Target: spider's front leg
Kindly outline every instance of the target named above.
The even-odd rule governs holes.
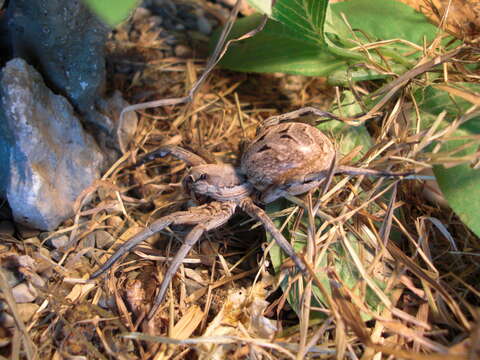
[[[345,174],[353,176],[365,175],[369,176],[384,177],[405,177],[416,174],[413,172],[396,173],[392,172],[365,168],[355,167],[340,165],[335,170],[335,174]]]
[[[287,254],[294,262],[300,271],[307,275],[307,268],[304,262],[295,251],[291,245],[283,235],[276,227],[268,215],[261,208],[254,204],[251,198],[243,198],[239,203],[240,208],[253,218],[258,220],[262,223],[265,228],[272,236],[276,242]]]
[[[183,244],[175,255],[171,262],[170,266],[165,274],[159,291],[155,298],[154,303],[148,315],[148,319],[153,318],[164,298],[168,287],[176,271],[191,249],[197,242],[204,232],[220,227],[228,221],[234,213],[237,205],[232,201],[227,201],[223,202],[214,202],[204,205],[203,210],[203,214],[209,219],[199,219],[198,224],[194,226],[185,238]]]
[[[261,130],[273,126],[280,124],[282,122],[287,122],[298,118],[303,116],[307,114],[311,114],[325,118],[338,120],[342,121],[338,116],[330,112],[324,111],[317,108],[311,106],[307,106],[287,113],[272,116],[264,120],[261,124]]]
[[[162,158],[168,155],[171,155],[185,162],[189,166],[194,167],[192,166],[204,165],[208,163],[205,159],[179,146],[170,145],[168,146],[164,146],[145,155],[133,166],[137,167],[154,160],[157,158]]]
[[[149,318],[153,317],[156,310],[162,301],[164,297],[169,284],[179,266],[190,250],[199,239],[204,232],[213,229],[222,225],[228,221],[235,211],[237,204],[232,201],[227,201],[223,202],[213,202],[185,211],[176,212],[167,216],[161,218],[133,237],[126,242],[96,271],[90,277],[91,280],[103,274],[117,261],[125,254],[129,252],[135,247],[148,238],[170,225],[193,225],[193,228],[186,237],[184,243],[176,254],[172,260],[171,264],[164,277],[160,290],[155,299],[154,305],[149,314]]]

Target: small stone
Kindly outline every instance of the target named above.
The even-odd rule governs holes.
[[[120,231],[123,226],[124,222],[122,218],[118,216],[113,216],[109,218],[106,221],[107,226],[111,227],[113,229],[111,230]]]
[[[187,46],[180,44],[176,46],[175,47],[175,51],[174,49],[175,54],[177,57],[186,58],[191,56],[192,54],[192,50]]]
[[[68,242],[69,241],[69,237],[66,235],[61,235],[50,239],[50,243],[55,249],[59,249],[64,247]]]
[[[10,269],[3,267],[3,271],[9,285],[12,288],[16,286],[21,283],[24,279],[24,278],[18,271],[11,269]]]
[[[40,234],[40,230],[34,229],[21,224],[17,224],[17,230],[22,238],[25,239],[29,238],[34,237]]]
[[[98,304],[101,308],[108,309],[114,308],[116,305],[115,299],[114,296],[108,296],[104,294],[100,297]]]
[[[205,16],[199,14],[197,17],[197,27],[200,32],[206,35],[209,35],[212,31],[212,26]]]
[[[9,236],[13,236],[15,231],[15,227],[14,227],[13,223],[7,220],[2,220],[4,221],[0,221],[0,236],[4,235]]]
[[[8,313],[4,310],[0,312],[0,325],[3,327],[7,328],[11,328],[15,327],[15,322],[13,316]]]
[[[117,148],[123,152],[125,152],[128,145],[134,137],[137,128],[138,120],[136,113],[131,111],[123,115],[122,122],[116,121],[114,122],[112,131],[116,134],[115,144]],[[122,95],[119,91],[115,91],[111,97],[97,101],[97,106],[99,111],[110,119],[120,119],[120,114],[122,113],[123,109],[130,105],[127,101],[123,99]]]
[[[133,22],[141,21],[141,20],[146,18],[150,16],[151,14],[150,10],[147,9],[143,7],[139,7],[135,9],[133,16]]]
[[[95,239],[96,247],[102,249],[106,249],[110,247],[114,242],[115,240],[111,234],[104,230],[98,230],[94,232],[95,236]]]
[[[27,303],[32,302],[36,299],[38,294],[34,287],[25,282],[22,283],[12,288],[12,294],[14,298],[17,303]]]
[[[185,26],[182,24],[176,24],[174,28],[177,31],[181,31],[185,30]]]
[[[47,278],[51,277],[53,269],[53,262],[49,259],[51,259],[51,255],[49,250],[43,247],[39,249],[39,252],[33,253],[32,256],[34,258],[36,265],[36,272]]]
[[[19,304],[18,303],[17,308],[20,318],[24,323],[30,321],[34,315],[40,307],[40,306],[34,303],[22,303],[24,304]]]
[[[56,262],[60,261],[61,260],[63,256],[63,252],[62,252],[58,250],[52,250],[50,254],[51,258]]]
[[[155,26],[159,27],[163,22],[163,18],[159,16],[151,16],[149,20],[152,25]]]
[[[92,232],[85,237],[82,242],[83,248],[94,248],[95,246],[95,234],[96,233]]]
[[[12,336],[8,330],[4,327],[0,327],[0,348],[4,347],[10,344],[11,342]],[[13,321],[13,318],[12,319]]]
[[[28,280],[30,283],[37,287],[41,287],[40,288],[45,286],[45,280],[39,275],[35,272],[30,271],[30,272],[24,274],[24,275]]]

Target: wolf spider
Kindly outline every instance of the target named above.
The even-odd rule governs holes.
[[[100,276],[125,254],[154,234],[171,225],[188,225],[192,226],[179,250],[175,255],[167,271],[148,317],[152,318],[165,297],[168,286],[181,263],[204,232],[220,227],[230,219],[238,207],[250,216],[260,222],[292,260],[300,271],[306,274],[307,268],[304,262],[261,207],[255,203],[266,204],[287,195],[299,195],[319,186],[324,180],[328,182],[334,174],[386,176],[403,176],[407,175],[367,169],[336,165],[336,151],[331,141],[318,129],[305,123],[293,122],[277,122],[264,127],[257,136],[247,147],[241,159],[240,167],[236,168],[229,164],[214,164],[199,156],[178,146],[165,146],[148,154],[142,159],[141,164],[159,157],[171,155],[185,162],[190,168],[182,183],[185,191],[200,205],[184,211],[175,212],[157,220],[142,231],[124,243],[101,267],[91,275],[91,279]]]

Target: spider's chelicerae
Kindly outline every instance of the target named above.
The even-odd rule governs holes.
[[[335,174],[343,173],[353,175],[398,176],[406,175],[374,170],[344,166],[336,166],[336,153],[332,142],[318,129],[308,124],[293,122],[286,122],[266,126],[246,148],[239,168],[226,164],[214,164],[197,155],[177,146],[169,146],[161,148],[145,156],[141,163],[169,155],[173,156],[184,161],[190,168],[183,181],[184,190],[197,202],[202,199],[201,204],[186,211],[175,212],[157,220],[138,234],[124,243],[91,278],[96,278],[112,266],[120,257],[151,236],[170,225],[188,225],[192,226],[181,247],[174,257],[167,271],[148,317],[152,318],[164,298],[169,284],[181,263],[204,232],[214,229],[226,223],[232,216],[238,207],[253,218],[261,222],[277,243],[291,258],[300,271],[306,273],[305,263],[295,252],[291,245],[277,228],[267,214],[256,203],[266,204],[286,195],[300,195],[316,187]]]

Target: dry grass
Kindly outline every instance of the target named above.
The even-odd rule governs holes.
[[[289,277],[287,287],[299,287],[298,318],[278,285],[288,274],[290,264],[287,259],[280,276],[273,277],[261,229],[240,215],[224,227],[207,234],[182,265],[157,316],[151,321],[144,320],[162,276],[186,229],[165,230],[122,260],[102,279],[92,283],[84,281],[118,246],[156,218],[189,205],[189,200],[178,185],[185,171],[184,163],[168,158],[133,170],[129,168],[142,154],[165,143],[180,143],[224,162],[238,163],[242,143],[252,138],[262,119],[316,102],[326,109],[335,101],[335,89],[328,88],[321,79],[287,76],[240,74],[216,70],[191,104],[140,111],[136,137],[122,158],[81,196],[75,218],[41,240],[35,237],[23,243],[9,239],[10,251],[30,255],[48,267],[50,280],[41,290],[38,312],[14,333],[12,359],[19,358],[22,347],[28,358],[37,358],[120,359],[246,358],[265,359],[301,358],[344,359],[476,359],[480,357],[479,286],[479,240],[457,219],[450,209],[425,200],[423,182],[336,178],[326,193],[316,192],[292,200],[280,213],[293,239],[306,239],[305,257],[311,265],[312,278],[305,282]],[[411,126],[418,120],[406,115],[413,105],[409,97],[409,83],[429,81],[421,75],[443,60],[444,71],[473,80],[459,69],[458,59],[471,59],[474,54],[467,49],[445,54],[438,45],[427,49],[419,67],[379,90],[372,82],[355,86],[358,94],[380,93],[382,106],[371,111],[385,114],[367,123],[376,143],[363,157],[360,162],[379,169],[391,164],[418,171],[437,163],[457,161],[448,154],[421,152],[434,139],[447,138],[455,126],[420,131],[421,126]],[[135,28],[122,27],[110,44],[110,89],[119,89],[131,103],[184,96],[203,71],[204,61],[175,57],[171,48],[149,23],[138,23]],[[348,286],[336,266],[335,244],[345,250],[345,258],[360,276],[353,288]],[[110,233],[115,241],[105,250],[90,241],[100,229]],[[63,233],[70,237],[66,247],[52,251],[47,241]],[[332,292],[313,270],[325,258],[328,266],[322,268]],[[368,304],[368,287],[381,303],[374,309]],[[319,288],[324,300],[322,306],[310,300],[319,297],[314,287]],[[350,160],[356,154],[343,154]],[[360,314],[369,316],[365,323]]]

